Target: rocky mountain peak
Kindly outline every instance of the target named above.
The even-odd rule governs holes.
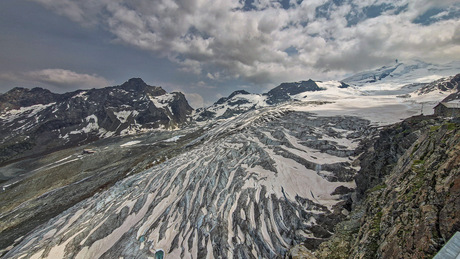
[[[295,82],[283,83],[269,91],[266,95],[268,96],[267,102],[270,104],[274,104],[290,100],[290,96],[309,91],[319,91],[323,89],[318,86],[315,81],[310,79],[306,81]]]
[[[5,98],[9,97],[10,99],[15,98],[24,99],[29,98],[33,95],[48,95],[53,93],[50,90],[39,87],[36,87],[31,89],[20,87],[15,87],[1,96]]]
[[[296,99],[295,95],[307,92],[325,90],[325,88],[318,87],[320,86],[314,81],[310,79],[306,81],[283,83],[266,93],[260,94],[252,94],[244,90],[235,91],[227,97],[222,97],[210,107],[202,109],[198,109],[194,118],[198,121],[202,121],[212,119],[223,119],[228,118],[247,112],[247,111],[263,107],[274,105]],[[345,88],[349,86],[343,82],[339,88]]]
[[[234,97],[234,96],[239,95],[249,95],[250,93],[244,90],[238,90],[233,92],[227,97],[223,97],[219,99],[219,100],[215,102],[215,105],[222,104]]]
[[[16,88],[0,96],[0,133],[2,146],[0,150],[0,163],[18,155],[25,156],[43,152],[49,149],[68,146],[74,146],[82,143],[112,136],[132,134],[148,130],[161,128],[170,129],[180,127],[188,122],[188,117],[193,110],[182,93],[168,93],[160,87],[147,85],[141,78],[133,78],[118,86],[78,91],[62,94],[56,94],[41,88],[28,89],[22,88]],[[20,137],[28,136],[27,140]]]
[[[239,90],[235,91],[231,94],[229,95],[228,99],[230,99],[235,96],[240,94],[245,95],[249,95],[250,93],[244,90]]]
[[[148,85],[140,78],[132,78],[130,79],[121,85],[121,87],[126,88],[142,88]]]
[[[163,88],[155,86],[151,86],[147,84],[140,78],[132,78],[127,81],[118,87],[126,91],[133,92],[146,92],[153,96],[159,96],[167,93]]]
[[[19,87],[16,87],[3,94],[0,95],[0,112],[2,112],[13,109],[17,109],[20,107],[28,107],[33,105],[42,104],[46,104],[54,102],[58,99],[60,95],[53,93],[47,89],[36,87],[31,89]]]

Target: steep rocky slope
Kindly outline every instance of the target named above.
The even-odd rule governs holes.
[[[458,120],[454,121],[435,119],[418,118],[404,122],[386,130],[400,132],[391,139],[382,136],[376,143],[373,156],[378,158],[379,146],[400,147],[400,151],[396,148],[390,149],[394,155],[392,159],[388,159],[363,167],[359,174],[363,180],[358,182],[358,189],[367,189],[360,203],[354,208],[347,221],[342,222],[336,227],[334,236],[327,242],[322,244],[319,250],[315,252],[315,258],[431,258],[460,227],[460,125]],[[401,139],[405,139],[404,134],[409,137],[406,143],[397,144]],[[386,167],[385,173],[377,174],[382,166]],[[365,188],[360,187],[364,182]]]
[[[377,139],[371,140],[367,140],[367,146],[365,151],[359,159],[361,168],[355,179],[357,186],[356,192],[359,199],[364,197],[366,191],[381,183],[384,177],[388,175],[401,157],[420,136],[420,129],[426,126],[424,123],[420,123],[419,120],[424,120],[424,117],[414,117],[397,124],[384,127],[379,132]]]
[[[182,93],[168,93],[160,87],[150,86],[138,78],[133,78],[119,86],[87,90],[81,90],[64,94],[54,94],[45,89],[37,88],[32,89],[16,88],[0,96],[0,163],[13,159],[34,155],[80,144],[115,135],[121,135],[159,128],[174,128],[187,122],[192,110]]]

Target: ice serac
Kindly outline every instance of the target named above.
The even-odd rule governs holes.
[[[0,145],[0,163],[11,159],[38,154],[58,148],[72,146],[115,135],[126,135],[154,129],[167,129],[176,128],[187,123],[193,110],[189,105],[183,94],[178,92],[168,93],[160,87],[149,86],[141,78],[133,78],[119,86],[77,91],[63,94],[54,94],[47,90],[39,88],[30,89],[16,88],[0,96],[0,133],[2,137]]]
[[[278,106],[258,109],[212,125],[200,135],[196,135],[185,144],[183,153],[145,171],[120,181],[111,188],[80,203],[43,225],[27,236],[7,254],[8,258],[34,257],[51,258],[147,258],[163,253],[169,258],[282,258],[293,244],[306,243],[312,250],[330,236],[336,223],[345,217],[350,207],[350,197],[355,185],[353,179],[357,169],[351,161],[360,153],[358,143],[362,137],[373,133],[367,120],[346,116],[323,117]]]

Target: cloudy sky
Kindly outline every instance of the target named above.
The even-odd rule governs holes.
[[[261,92],[287,81],[339,79],[351,73],[381,66],[398,60],[419,59],[427,62],[444,63],[460,59],[460,4],[457,0],[231,0],[0,0],[0,92],[5,92],[15,86],[31,87],[40,86],[59,92],[71,91],[78,88],[90,88],[121,84],[131,77],[141,77],[149,84],[163,87],[168,91],[178,90],[187,93],[192,105],[196,107],[214,102],[218,98],[238,89],[245,89],[251,92]]]

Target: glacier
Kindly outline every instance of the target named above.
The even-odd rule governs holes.
[[[347,215],[347,206],[352,198],[352,191],[355,186],[353,176],[359,168],[351,164],[353,160],[359,153],[359,140],[375,131],[370,121],[352,116],[319,116],[308,112],[296,111],[286,105],[255,110],[230,119],[213,124],[200,136],[188,139],[182,153],[142,172],[118,182],[111,188],[77,204],[38,228],[4,256],[11,258],[153,258],[156,253],[164,253],[166,258],[273,258],[284,256],[292,245],[305,242],[314,248],[331,234],[335,223]]]

